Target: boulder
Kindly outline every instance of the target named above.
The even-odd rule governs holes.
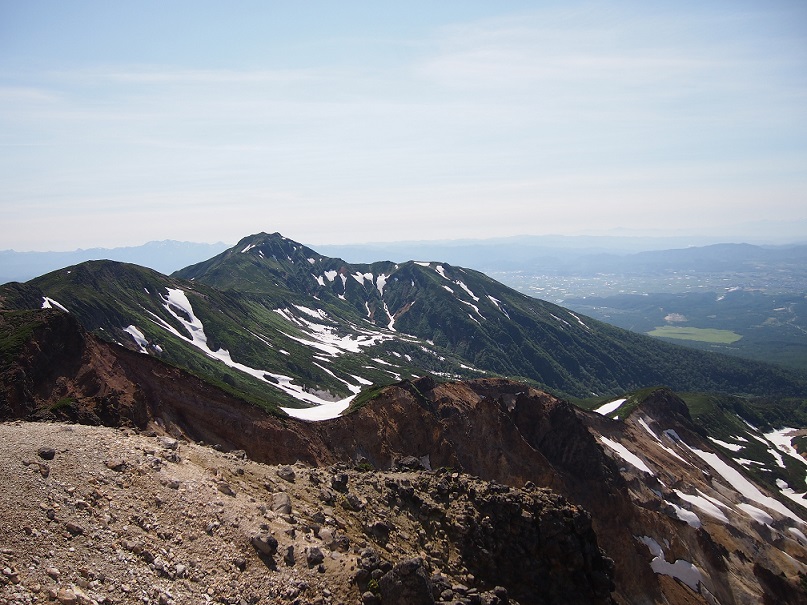
[[[423,561],[420,557],[402,561],[397,564],[379,580],[379,585],[381,600],[385,605],[431,605],[435,603],[433,593],[431,580],[425,569]]]

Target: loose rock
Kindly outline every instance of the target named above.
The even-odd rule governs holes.
[[[51,447],[41,447],[38,451],[39,457],[45,460],[53,460],[56,454],[56,450]]]

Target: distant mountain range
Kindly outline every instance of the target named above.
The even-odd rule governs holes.
[[[64,252],[19,252],[12,250],[0,250],[0,283],[15,281],[26,281],[53,270],[91,260],[110,260],[133,263],[147,267],[163,273],[170,273],[185,266],[205,259],[226,249],[227,245],[221,242],[214,244],[186,242],[165,240],[149,242],[143,245],[130,247],[82,249]]]
[[[659,238],[644,237],[523,236],[497,239],[399,242],[316,246],[321,254],[341,258],[352,263],[365,264],[384,260],[395,261],[439,259],[444,262],[488,272],[524,271],[531,274],[588,276],[600,274],[652,274],[673,271],[711,272],[790,271],[803,275],[807,270],[807,244],[767,246],[738,243],[716,243],[706,238],[677,237]],[[152,242],[139,246],[106,249],[100,248],[62,252],[19,252],[12,250],[0,250],[0,282],[25,281],[56,269],[90,260],[112,260],[137,264],[167,274],[206,259],[227,249],[228,245],[220,242],[215,244],[184,242],[166,240]]]
[[[803,273],[807,256],[807,244],[776,246],[763,246],[744,243],[713,243],[691,238],[674,239],[540,236],[529,236],[496,240],[476,240],[449,242],[411,242],[317,247],[323,252],[357,262],[365,262],[370,259],[384,259],[400,261],[412,258],[434,259],[486,271],[524,271],[549,275],[641,274],[674,271],[715,272],[734,271],[738,272],[763,270],[767,267],[786,268]]]

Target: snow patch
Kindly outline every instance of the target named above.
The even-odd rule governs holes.
[[[769,509],[801,523],[805,522],[779,501],[762,493],[751,481],[746,478],[736,469],[730,466],[719,458],[717,454],[697,449],[680,442],[692,452],[703,460],[736,490],[747,499],[763,505]],[[741,507],[751,505],[737,505]]]
[[[767,452],[776,460],[777,464],[780,468],[786,468],[783,457],[779,451],[770,447]]]
[[[671,448],[664,444],[659,436],[656,435],[647,423],[644,418],[640,418],[639,423],[656,441],[659,446],[665,451],[682,462],[692,467],[691,463],[686,460]]]
[[[641,458],[631,452],[624,446],[620,443],[607,438],[603,436],[600,436],[600,440],[611,449],[621,458],[636,468],[651,475],[655,476],[655,474]]]
[[[590,330],[589,326],[588,326],[575,314],[570,311],[568,311],[570,315],[576,319],[578,323],[582,326],[587,330]]]
[[[48,297],[43,297],[42,309],[46,309],[57,308],[65,312],[69,312],[67,308],[53,299]]]
[[[387,328],[391,331],[395,331],[394,325],[395,321],[395,319],[393,315],[390,311],[386,302],[383,303],[385,312],[389,318],[389,322]]]
[[[370,282],[372,285],[373,281],[373,273],[367,273],[363,274],[357,271],[354,275],[353,273],[352,276],[359,284],[364,285],[365,280]]]
[[[782,479],[777,479],[776,484],[780,491],[784,496],[806,508],[807,508],[807,501],[805,498],[807,493],[798,493],[794,490]]]
[[[308,307],[301,305],[294,305],[294,307],[306,314],[315,319],[322,319],[326,320],[329,319],[327,313],[320,309],[312,309]]]
[[[777,448],[777,450],[797,460],[803,464],[807,463],[803,457],[799,455],[797,451],[792,445],[792,439],[797,430],[792,428],[785,427],[781,429],[765,433],[764,437]],[[780,466],[785,465],[782,460]]]
[[[648,547],[653,557],[651,561],[651,567],[654,572],[658,574],[670,576],[679,580],[695,591],[699,591],[699,585],[702,579],[702,573],[692,563],[682,559],[678,559],[675,563],[670,563],[666,561],[663,550],[659,544],[654,539],[647,536],[643,536],[638,539]]]
[[[741,503],[736,506],[743,511],[760,524],[771,526],[774,521],[771,515],[761,509],[746,503]]]
[[[492,296],[488,295],[488,297],[495,306],[509,319],[510,319],[510,317],[506,310],[503,307],[501,301],[500,301]]]
[[[478,307],[472,303],[460,299],[456,299],[461,303],[464,304],[472,308],[475,312],[481,319],[485,320],[488,319],[484,317],[481,313]],[[477,321],[477,323],[479,323],[476,319],[469,315],[470,316],[472,320]]]
[[[304,402],[318,405],[333,404],[330,400],[325,399],[307,391],[301,386],[294,384],[293,378],[281,374],[277,374],[254,368],[233,360],[229,352],[225,349],[221,348],[216,351],[210,350],[202,322],[195,314],[191,304],[183,290],[167,288],[167,296],[161,297],[168,312],[187,329],[191,337],[180,334],[174,327],[155,315],[155,322],[173,334],[203,351],[209,357],[215,359],[234,369],[250,375],[284,392],[294,398]],[[185,315],[178,314],[176,310],[182,311]]]
[[[337,417],[348,408],[354,396],[335,402],[324,403],[315,407],[305,408],[290,408],[282,407],[281,409],[289,415],[299,419],[310,421],[320,421],[332,419]]]
[[[699,491],[698,495],[687,494],[678,490],[674,490],[678,497],[696,507],[704,513],[709,516],[724,523],[729,523],[729,520],[725,514],[715,503],[712,499],[709,499]]]
[[[685,522],[692,527],[697,529],[703,526],[697,514],[690,510],[685,509],[675,504],[668,501],[664,501],[674,509],[677,518]]]
[[[393,338],[392,336],[376,331],[362,330],[356,327],[356,333],[340,336],[334,326],[321,324],[302,317],[297,317],[287,309],[274,309],[277,313],[296,326],[304,330],[306,337],[297,336],[284,332],[285,336],[295,341],[323,352],[333,357],[341,355],[345,352],[358,353],[365,348]],[[323,311],[295,305],[295,307],[307,315],[315,319],[328,320],[328,315]]]
[[[134,325],[130,325],[123,330],[131,335],[139,347],[140,353],[147,353],[146,348],[148,344],[144,334]]]
[[[744,446],[737,444],[726,442],[713,437],[708,437],[711,441],[731,451],[736,452],[743,450]]]
[[[571,324],[565,320],[555,315],[550,313],[550,316],[559,322],[569,327],[571,327]]]
[[[807,536],[803,532],[796,528],[788,528],[788,532],[792,534],[803,546],[807,545]]]
[[[617,410],[626,400],[626,398],[621,398],[605,404],[593,410],[592,411],[604,416],[609,415]]]
[[[459,280],[452,282],[459,286],[476,302],[480,300],[470,289],[465,283]]]

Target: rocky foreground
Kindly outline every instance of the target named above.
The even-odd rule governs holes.
[[[535,603],[611,603],[613,564],[598,547],[588,514],[554,493],[529,483],[519,490],[446,469],[426,472],[415,459],[403,459],[393,471],[379,472],[364,464],[355,469],[344,465],[315,468],[301,464],[274,466],[252,462],[239,451],[226,453],[152,432],[56,423],[0,423],[0,603],[155,603],[204,603],[251,604],[285,602],[303,604]]]

